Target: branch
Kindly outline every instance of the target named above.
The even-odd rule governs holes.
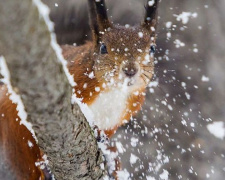
[[[72,90],[65,75],[61,64],[57,59],[56,54],[51,45],[50,33],[43,19],[40,15],[36,7],[31,0],[15,1],[0,1],[0,13],[1,11],[0,22],[1,26],[0,31],[0,55],[4,56],[7,62],[11,75],[11,79],[12,85],[18,89],[28,114],[28,120],[33,124],[33,128],[36,134],[38,141],[40,147],[48,157],[49,162],[49,166],[56,179],[76,179],[84,177],[87,179],[99,179],[106,172],[99,167],[102,162],[102,155],[97,146],[96,141],[87,122],[79,108],[78,105],[71,106],[71,94]]]

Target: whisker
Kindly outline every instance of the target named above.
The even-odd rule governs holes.
[[[143,73],[143,74],[147,79],[151,80],[151,78],[150,77]]]
[[[144,80],[145,84],[148,84],[143,76],[141,74],[141,78]]]
[[[153,74],[153,71],[151,70],[149,71],[145,69],[143,69],[143,71],[148,73]]]

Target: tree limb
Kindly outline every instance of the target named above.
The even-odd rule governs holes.
[[[49,162],[49,166],[56,179],[98,179],[103,176],[105,170],[100,169],[100,164],[103,162],[102,155],[97,146],[96,141],[87,122],[77,104],[71,106],[71,94],[72,90],[64,73],[62,66],[57,60],[57,58],[50,44],[50,34],[45,23],[39,14],[37,9],[34,5],[31,0],[17,1],[13,1],[0,1],[0,13],[1,11],[0,22],[1,26],[0,31],[0,54],[4,56],[7,62],[11,75],[12,85],[18,89],[28,114],[28,119],[33,125],[34,130],[38,139],[38,143],[41,148],[48,157]]]

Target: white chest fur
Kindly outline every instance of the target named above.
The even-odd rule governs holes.
[[[98,128],[103,130],[110,129],[120,123],[121,119],[121,118],[126,107],[127,100],[128,96],[129,98],[130,92],[119,88],[117,89],[113,89],[108,92],[104,92],[100,94],[97,98],[89,107],[94,115],[94,119],[95,123],[98,127]]]

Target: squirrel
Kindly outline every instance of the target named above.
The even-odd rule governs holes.
[[[73,88],[77,97],[81,99],[83,103],[86,103],[93,113],[95,122],[99,129],[104,131],[108,137],[112,136],[120,126],[126,122],[140,110],[145,98],[145,90],[153,75],[154,71],[154,60],[156,33],[155,33],[157,21],[157,12],[158,0],[154,0],[154,4],[147,2],[145,16],[143,21],[139,26],[133,27],[115,25],[108,20],[105,3],[104,0],[88,0],[90,25],[92,33],[92,41],[77,47],[66,45],[62,46],[63,54],[64,58],[68,61],[68,67],[69,71],[74,77],[76,84]],[[0,147],[14,147],[12,148],[6,148],[8,152],[6,153],[0,149],[0,153],[7,154],[6,159],[8,158],[8,164],[13,167],[18,177],[26,173],[33,179],[37,179],[38,176],[42,179],[51,179],[48,171],[36,166],[35,162],[42,161],[42,153],[38,145],[30,132],[25,126],[20,124],[20,120],[17,114],[16,105],[10,100],[7,85],[0,81]],[[14,131],[8,131],[9,128]],[[17,157],[24,157],[22,159]],[[21,154],[27,154],[23,156]]]
[[[141,109],[141,107],[145,99],[145,90],[153,75],[154,71],[154,60],[156,33],[155,33],[157,21],[157,10],[158,0],[153,4],[147,3],[145,16],[143,22],[138,26],[134,27],[114,25],[113,23],[109,21],[104,0],[88,0],[90,25],[92,33],[92,41],[80,46],[66,45],[62,46],[63,54],[64,58],[68,61],[68,66],[69,72],[73,75],[76,86],[73,87],[77,98],[80,98],[82,102],[88,105],[94,116],[95,125],[101,130],[103,130],[108,137],[110,137],[115,133],[118,128],[126,122]]]

